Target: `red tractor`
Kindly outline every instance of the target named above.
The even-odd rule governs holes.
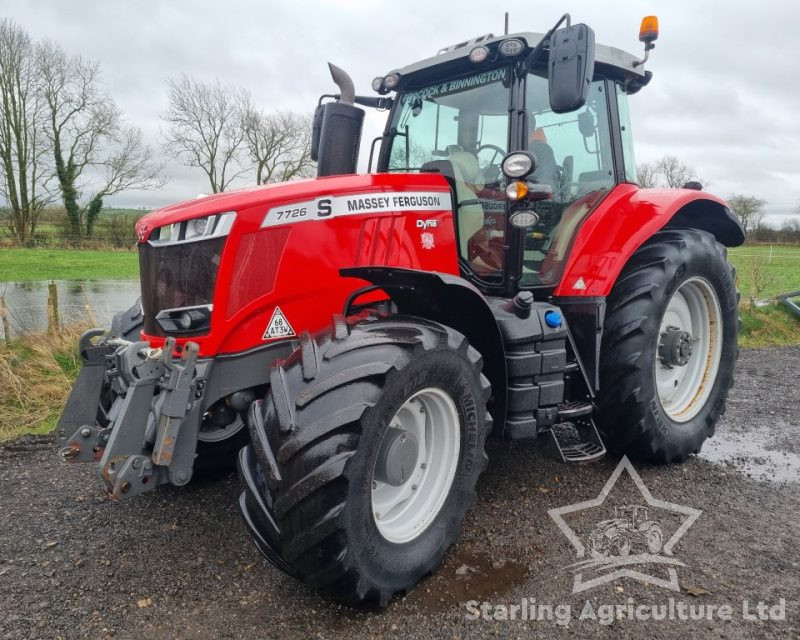
[[[90,330],[79,341],[83,368],[57,428],[64,459],[97,462],[109,493],[121,500],[169,483],[184,486],[197,470],[223,467],[237,460],[243,488],[240,511],[257,547],[275,566],[337,599],[383,604],[433,570],[458,537],[461,520],[475,500],[475,483],[486,466],[485,438],[533,439],[566,422],[575,426],[580,438],[558,442],[565,461],[593,461],[610,449],[642,459],[670,463],[699,450],[723,411],[737,351],[737,292],[725,248],[743,243],[743,231],[724,201],[689,183],[685,189],[647,190],[637,187],[627,99],[651,81],[641,59],[594,42],[593,30],[564,16],[548,33],[478,37],[375,79],[376,96],[358,96],[345,72],[330,66],[340,93],[321,99],[314,118],[313,151],[319,178],[218,194],[154,211],[138,222],[142,302],[115,318],[110,331]],[[389,111],[372,172],[355,174],[364,113],[357,105]],[[657,30],[647,21],[640,38],[652,49]]]

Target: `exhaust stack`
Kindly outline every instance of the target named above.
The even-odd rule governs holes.
[[[329,62],[328,64],[333,81],[339,88],[340,96],[339,101],[340,103],[352,105],[354,102],[355,95],[354,84],[350,76],[341,68]]]

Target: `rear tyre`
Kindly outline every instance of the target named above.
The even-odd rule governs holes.
[[[303,333],[300,347],[287,361],[273,368],[267,399],[252,404],[249,421],[252,443],[239,454],[239,471],[245,490],[240,499],[241,512],[258,548],[273,564],[332,598],[354,604],[367,602],[385,606],[394,593],[407,591],[439,564],[444,553],[458,538],[462,517],[475,500],[475,484],[487,461],[483,445],[492,425],[486,407],[490,386],[481,372],[481,358],[460,333],[437,323],[404,316],[372,317],[351,323],[335,317],[332,329],[315,337]]]
[[[732,267],[727,261],[725,248],[708,233],[696,230],[671,230],[658,233],[635,253],[626,265],[609,296],[600,360],[600,391],[597,396],[599,411],[598,426],[607,445],[614,451],[654,462],[680,461],[699,450],[725,409],[725,399],[732,384],[738,333],[737,295]]]

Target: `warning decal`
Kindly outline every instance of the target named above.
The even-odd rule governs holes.
[[[274,311],[263,336],[262,340],[266,340],[270,339],[279,338],[291,337],[296,335],[292,327],[279,307],[276,307]]]

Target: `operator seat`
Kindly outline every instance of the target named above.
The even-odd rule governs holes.
[[[537,162],[537,166],[532,175],[541,183],[550,185],[554,193],[560,188],[559,171],[554,152],[550,145],[543,141],[539,140],[532,140],[529,145],[529,150],[536,156]]]
[[[447,159],[453,167],[456,197],[456,209],[460,254],[465,259],[468,255],[468,240],[484,227],[484,209],[478,202],[478,194],[485,186],[484,180],[481,175],[477,157],[473,154],[465,151],[455,151],[449,155]]]

